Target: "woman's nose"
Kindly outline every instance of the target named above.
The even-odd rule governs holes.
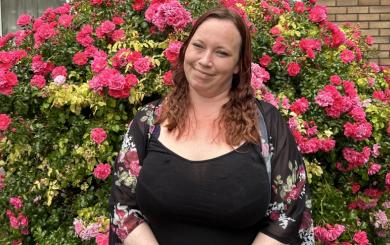
[[[203,66],[211,66],[212,64],[212,56],[211,52],[204,52],[204,54],[202,56],[199,60],[199,64]]]

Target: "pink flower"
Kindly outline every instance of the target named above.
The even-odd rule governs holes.
[[[44,22],[39,26],[34,34],[34,42],[35,40],[34,48],[37,49],[46,41],[51,38],[57,35],[58,31],[55,28],[55,27],[49,24]]]
[[[354,194],[356,194],[360,189],[360,184],[358,183],[353,183],[351,187],[353,195]]]
[[[40,75],[34,75],[32,79],[30,81],[30,85],[33,87],[38,87],[36,88],[41,89],[46,85],[46,81],[44,76]]]
[[[134,69],[140,74],[143,74],[149,72],[152,67],[152,65],[149,58],[147,57],[142,57],[135,61],[133,67],[134,65]]]
[[[295,2],[294,5],[294,11],[297,13],[303,13],[305,10],[305,6],[303,2]]]
[[[99,163],[95,168],[93,173],[96,178],[99,179],[104,180],[108,178],[111,172],[111,166],[109,164],[105,163]]]
[[[373,147],[372,151],[373,157],[377,158],[380,154],[380,151],[379,151],[381,147],[380,144],[377,143],[373,145]]]
[[[102,234],[104,233],[98,233],[95,238],[96,240],[96,244],[99,245],[108,245],[108,233]]]
[[[91,65],[91,68],[94,73],[98,73],[100,72],[108,66],[106,58],[102,57],[95,57]]]
[[[11,227],[15,229],[19,229],[20,225],[19,221],[18,220],[15,216],[11,216],[9,217],[10,225]]]
[[[345,147],[344,149],[343,147],[342,153],[344,158],[349,164],[351,169],[358,167],[368,162],[370,156],[370,152],[371,152],[369,147],[364,147],[362,152],[358,152],[349,147]]]
[[[355,55],[354,55],[353,51],[346,49],[342,51],[340,55],[341,60],[345,63],[349,63],[353,61],[355,59]]]
[[[94,40],[91,36],[93,30],[92,26],[87,24],[88,25],[84,25],[81,29],[76,35],[76,41],[84,47],[88,47],[92,45],[93,45]]]
[[[9,200],[10,205],[12,205],[15,209],[19,209],[23,207],[23,203],[20,197],[19,196],[17,197],[11,197]]]
[[[18,220],[19,224],[23,227],[28,227],[28,218],[21,213],[19,213],[18,218]]]
[[[133,4],[132,5],[133,10],[139,12],[144,9],[145,5],[145,4],[144,0],[135,0]]]
[[[114,56],[113,55],[111,62],[112,60],[112,66],[116,68],[120,68],[126,66],[128,63],[128,57],[131,53],[130,49],[121,48]]]
[[[125,80],[128,81],[129,84],[131,88],[132,87],[136,86],[139,82],[138,78],[133,74],[128,74],[127,76],[126,74]]]
[[[356,122],[366,122],[366,114],[363,108],[359,106],[354,106],[348,113],[348,115],[352,117]]]
[[[164,31],[166,27],[172,26],[176,32],[184,29],[187,25],[187,24],[191,22],[191,14],[183,8],[183,6],[176,0],[170,0],[172,1],[161,3],[152,3],[146,11],[145,13],[145,17],[148,22],[152,22],[160,31]]]
[[[291,104],[290,109],[290,110],[294,112],[298,115],[300,115],[304,113],[308,108],[309,107],[309,103],[307,99],[305,97],[301,97],[303,98],[298,99],[293,103]]]
[[[367,36],[365,40],[366,43],[371,46],[374,42],[374,38],[371,36]]]
[[[302,51],[306,53],[309,58],[314,59],[315,57],[315,55],[314,50],[319,51],[321,50],[321,43],[319,40],[313,39],[302,39],[299,44]]]
[[[290,62],[287,67],[287,69],[289,76],[294,77],[298,75],[300,73],[301,69],[300,65],[298,63],[294,62]]]
[[[336,86],[341,85],[342,81],[342,79],[337,75],[332,75],[330,78],[330,82],[334,85]]]
[[[173,75],[172,70],[167,71],[169,72],[164,73],[163,78],[164,84],[168,86],[174,85],[173,84]]]
[[[367,236],[366,232],[362,231],[359,231],[354,234],[353,239],[358,245],[367,245],[369,241],[367,237]]]
[[[381,168],[381,165],[374,163],[373,163],[368,170],[368,175],[373,175],[377,173],[378,173]]]
[[[331,139],[323,139],[319,142],[321,143],[320,149],[325,152],[328,152],[335,148],[336,142],[335,140]]]
[[[274,53],[279,55],[284,54],[287,47],[287,46],[282,43],[277,41],[272,47],[272,52],[274,52]]]
[[[322,90],[320,90],[315,98],[315,102],[321,107],[324,107],[329,106],[333,104],[334,100],[332,96],[332,93],[328,91]]]
[[[251,86],[255,89],[259,89],[264,86],[262,84],[270,79],[270,74],[263,68],[257,64],[256,63],[252,63],[251,68]]]
[[[385,183],[386,185],[390,185],[390,173],[389,171],[386,175],[385,179]]]
[[[122,25],[124,22],[123,18],[116,16],[114,18],[113,16],[112,22],[116,25]]]
[[[70,27],[72,23],[73,17],[72,15],[64,14],[60,16],[58,20],[58,23],[62,26],[66,28]]]
[[[178,41],[171,41],[169,44],[168,48],[164,50],[163,54],[171,64],[175,64],[179,55],[180,50],[182,45],[182,42]]]
[[[17,239],[19,240],[13,240],[11,244],[12,245],[22,245],[23,243],[22,244],[22,239]]]
[[[95,128],[91,130],[91,137],[93,141],[97,144],[101,144],[107,137],[107,135],[103,128]]]
[[[103,2],[103,0],[90,0],[90,3],[93,5],[101,5]]]
[[[123,40],[126,38],[125,31],[121,29],[119,29],[114,31],[113,31],[111,35],[111,39],[115,42]]]
[[[54,80],[57,76],[62,76],[66,77],[67,75],[67,69],[63,66],[59,66],[57,67],[55,67],[52,71],[51,76]]]
[[[270,33],[275,36],[282,34],[281,33],[280,29],[276,26],[275,26],[270,29]]]
[[[263,55],[259,60],[260,65],[264,67],[267,67],[270,63],[272,61],[272,57],[268,55]]]
[[[0,69],[0,94],[6,95],[10,95],[12,92],[14,87],[18,84],[18,80],[16,74],[7,70]]]
[[[81,231],[85,229],[85,227],[82,221],[83,220],[78,219],[75,219],[73,223],[76,235],[79,235]]]
[[[11,117],[10,117],[6,114],[0,114],[0,131],[6,131],[11,123],[12,121]]]
[[[371,124],[367,122],[357,123],[352,123],[348,122],[344,124],[344,134],[346,137],[350,137],[358,141],[361,141],[367,139],[371,136],[372,132],[372,126]]]
[[[28,15],[20,15],[17,20],[17,22],[16,22],[18,26],[22,27],[30,24],[32,20],[32,16]]]
[[[88,61],[88,56],[84,53],[86,52],[78,52],[73,56],[72,60],[74,64],[79,65],[85,65]]]
[[[326,20],[327,18],[327,10],[326,6],[325,6],[318,5],[310,9],[309,14],[309,19],[313,22],[318,23]]]

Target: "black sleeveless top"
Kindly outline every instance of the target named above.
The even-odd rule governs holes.
[[[264,161],[256,151],[253,144],[245,144],[230,152],[215,158],[199,161],[190,161],[180,156],[166,147],[153,135],[150,140],[142,168],[139,174],[136,189],[136,199],[140,210],[147,219],[150,226],[160,245],[185,245],[197,244],[208,245],[251,244],[258,233],[270,201],[271,195],[270,187]]]

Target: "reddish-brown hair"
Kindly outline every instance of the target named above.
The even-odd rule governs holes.
[[[223,129],[226,143],[232,146],[236,146],[243,142],[260,143],[260,137],[257,124],[258,118],[258,111],[253,90],[251,86],[251,69],[252,55],[251,38],[250,33],[244,21],[237,13],[222,7],[208,11],[202,15],[195,23],[188,37],[184,42],[181,48],[177,64],[175,68],[173,77],[174,85],[164,102],[161,115],[157,123],[166,122],[166,126],[169,131],[177,130],[177,137],[180,138],[186,130],[186,126],[188,126],[188,110],[191,105],[189,95],[189,86],[185,75],[183,66],[186,50],[194,34],[200,25],[208,19],[212,18],[231,21],[237,28],[241,37],[241,46],[239,60],[239,73],[233,75],[232,84],[229,94],[230,99],[221,109],[217,124]]]

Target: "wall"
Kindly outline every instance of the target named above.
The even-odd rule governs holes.
[[[345,23],[343,22],[359,23],[363,34],[373,36],[375,40],[373,47],[379,51],[372,60],[376,62],[380,65],[390,66],[390,0],[319,0],[318,4],[328,6],[328,12],[329,20],[335,23]]]

